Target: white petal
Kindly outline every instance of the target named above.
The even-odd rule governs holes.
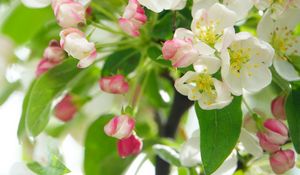
[[[270,15],[272,13],[269,11],[267,11],[264,15],[262,19],[260,21],[257,27],[257,34],[259,38],[267,42],[270,42],[272,39],[272,33],[275,29],[276,28],[274,20],[272,19]]]
[[[22,3],[26,6],[30,8],[42,8],[47,6],[50,5],[51,1],[52,0],[21,0]]]
[[[259,144],[258,138],[254,135],[250,133],[246,130],[243,128],[242,128],[239,140],[240,140],[242,144],[245,148],[247,152],[251,154],[257,158],[263,156],[263,151]]]
[[[288,81],[296,81],[300,80],[300,74],[295,69],[293,65],[288,62],[281,59],[277,57],[275,57],[273,64],[275,69],[279,75],[283,78]]]
[[[218,33],[222,31],[226,28],[228,27],[232,27],[235,23],[236,19],[237,21],[237,16],[235,12],[227,8],[224,5],[217,3],[210,8],[209,8],[208,12],[209,16],[208,15],[209,20],[218,21],[218,23],[216,26],[216,33]]]
[[[199,41],[195,44],[194,45],[195,49],[196,48],[200,55],[213,55],[215,53],[215,49],[214,49],[208,45],[200,41]]]
[[[175,81],[175,85],[174,85],[176,90],[183,95],[187,96],[191,90],[192,88],[192,86],[188,84],[185,84],[185,82],[189,79],[194,76],[197,76],[197,73],[190,71],[189,71],[180,78]]]
[[[253,63],[250,61],[246,66],[245,64],[241,70],[241,73],[243,88],[248,91],[251,92],[257,92],[270,84],[272,80],[272,76],[271,72],[267,66],[262,64],[259,65],[259,63]],[[259,66],[253,66],[253,64],[257,64]],[[249,63],[249,67],[248,65]]]
[[[196,72],[204,72],[202,71],[206,70],[208,74],[213,74],[217,72],[220,69],[221,65],[221,60],[214,56],[201,56],[201,58],[196,61],[193,66]]]
[[[9,174],[10,175],[37,175],[31,171],[23,162],[17,162],[19,163],[14,163],[11,168]]]
[[[214,4],[218,2],[218,0],[194,0],[193,6],[192,9],[192,15],[194,18],[198,10],[203,9],[207,9]]]
[[[243,19],[247,17],[248,13],[251,9],[253,7],[253,3],[252,0],[224,0],[223,3],[224,4],[231,10],[235,12],[238,16],[237,20],[239,20]]]
[[[164,8],[163,5],[165,4],[162,4],[162,5],[156,2],[157,1],[149,0],[138,0],[140,4],[153,11],[154,12],[159,13],[164,10],[162,9]],[[161,1],[164,2],[166,1]]]
[[[238,160],[237,156],[237,152],[234,150],[231,154],[223,163],[212,175],[232,175],[235,171],[237,167]]]
[[[192,40],[194,39],[194,35],[193,32],[187,29],[183,28],[180,28],[176,29],[176,30],[174,34],[174,38],[178,39],[182,39],[186,40],[186,39],[190,40],[188,39]]]
[[[180,161],[183,166],[190,167],[196,166],[197,164],[201,163],[200,148],[200,141],[199,130],[195,130],[197,131],[194,131],[193,136],[189,139],[183,144],[180,150]]]
[[[295,27],[299,24],[300,20],[299,15],[300,17],[300,10],[295,8],[289,8],[289,9],[285,11],[282,15],[279,16],[276,22],[276,25],[279,27],[287,27],[289,29],[294,30]]]
[[[223,50],[229,47],[229,46],[235,38],[235,31],[233,27],[229,27],[224,29],[224,33],[221,37],[219,41],[215,44],[215,48],[219,51]]]
[[[287,55],[299,55],[300,51],[300,37],[297,37],[296,40],[298,41],[294,42],[294,44],[290,47],[288,47],[288,50],[286,52]]]

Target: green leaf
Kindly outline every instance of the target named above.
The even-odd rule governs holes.
[[[299,111],[300,103],[300,91],[298,90],[293,90],[289,95],[287,99],[285,107],[286,111],[287,121],[288,121],[289,131],[291,138],[292,142],[297,153],[300,154],[300,115]]]
[[[168,146],[159,144],[157,144],[152,147],[155,154],[156,154],[161,158],[167,162],[172,165],[174,165],[178,167],[182,165],[181,164],[179,158],[179,154],[172,148]]]
[[[84,170],[86,175],[101,175],[99,174],[108,175],[117,175],[122,174],[128,165],[132,162],[133,158],[129,157],[125,159],[120,158],[117,153],[117,139],[110,137],[105,134],[103,129],[105,125],[114,115],[105,115],[100,117],[91,125],[87,132],[85,143]]]
[[[14,41],[18,44],[22,44],[24,43],[33,37],[42,27],[43,26],[52,19],[55,20],[51,7],[44,8],[40,9],[31,9],[26,7],[20,3],[12,12],[8,18],[4,21],[2,28],[2,32],[7,35],[14,39]]]
[[[53,155],[52,154],[51,159],[49,165],[45,166],[43,166],[37,162],[32,162],[27,164],[27,167],[32,171],[40,175],[63,175],[71,172],[70,171],[60,160],[59,160],[57,156]]]
[[[28,100],[27,108],[22,112],[25,113],[25,125],[29,134],[29,135],[36,136],[45,128],[49,120],[49,114],[51,109],[52,101],[57,97],[65,90],[69,87],[69,88],[80,82],[84,78],[86,73],[90,69],[79,70],[76,65],[77,61],[74,59],[69,58],[61,64],[42,75],[37,79],[32,88],[29,95],[28,99],[25,98],[25,100]]]
[[[299,74],[300,72],[300,55],[290,55],[289,57],[288,55],[288,60],[291,62],[294,67],[298,72]]]
[[[19,88],[21,84],[20,83],[19,81],[12,83],[5,83],[4,86],[3,85],[0,91],[0,107],[4,102],[5,104],[5,102],[13,92]]]
[[[152,35],[155,39],[167,40],[172,38],[173,34],[173,27],[174,15],[170,10],[170,12],[164,15],[161,19],[156,25],[153,30]]]
[[[217,110],[202,110],[196,102],[195,106],[196,112],[198,119],[200,127],[200,145],[201,155],[205,173],[208,175],[212,174],[224,161],[231,153],[235,146],[238,140],[240,134],[242,123],[241,97],[235,97],[231,104],[223,109]]]
[[[107,58],[103,67],[102,72],[102,76],[110,76],[115,74],[120,73],[124,75],[128,75],[130,73],[135,70],[139,63],[141,55],[140,53],[133,49],[126,49],[128,50],[123,50],[115,52],[109,56]]]
[[[166,60],[163,58],[161,48],[155,47],[157,46],[153,46],[149,48],[147,52],[150,59],[158,64],[162,66],[168,67],[172,67],[172,65],[170,61]]]

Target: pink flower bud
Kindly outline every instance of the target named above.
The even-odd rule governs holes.
[[[174,40],[169,40],[165,42],[162,49],[163,57],[167,60],[171,60],[174,67],[185,67],[189,66],[194,63],[197,59],[198,55],[197,50],[195,49],[190,41],[186,41],[181,39],[172,39]]]
[[[75,28],[69,28],[61,31],[60,34],[61,39],[60,42],[61,47],[70,55],[75,58],[79,60],[80,60],[77,66],[80,68],[85,68],[92,64],[96,58],[97,57],[97,53],[95,48],[95,44],[91,42],[87,41],[83,32]]]
[[[99,82],[100,88],[104,91],[108,93],[117,94],[122,94],[127,93],[129,89],[129,85],[128,84],[125,80],[124,76],[122,75],[116,75],[109,77],[105,77],[101,78]]]
[[[57,118],[65,122],[70,121],[75,115],[77,111],[77,108],[73,101],[72,96],[68,94],[55,106],[54,112],[56,117]]]
[[[104,130],[107,135],[113,137],[120,139],[128,138],[132,133],[133,130],[135,126],[135,120],[132,118],[128,116],[124,115],[120,116],[116,116],[105,125]]]
[[[295,163],[295,155],[294,151],[290,150],[281,150],[271,155],[269,160],[270,162],[271,167],[273,171],[277,174],[282,174],[294,167]]]
[[[283,120],[286,120],[285,105],[285,97],[283,96],[279,96],[277,97],[273,100],[271,104],[271,108],[272,114],[273,114],[275,118]]]
[[[118,149],[118,153],[120,157],[124,158],[133,155],[137,155],[142,149],[143,145],[142,141],[139,137],[134,134],[133,133],[130,137],[123,139],[119,140],[117,144]]]
[[[63,60],[65,56],[65,52],[64,51],[60,46],[59,42],[55,40],[51,40],[53,41],[50,41],[49,45],[45,50],[43,56],[43,58],[47,59],[51,61],[58,62]]]
[[[59,25],[64,28],[73,27],[77,27],[79,23],[80,24],[85,23],[85,7],[80,3],[73,0],[54,0],[52,3],[53,10]]]
[[[37,67],[36,72],[35,72],[37,77],[38,77],[49,70],[50,69],[54,67],[60,63],[58,60],[58,62],[56,61],[52,61],[44,58],[42,59],[41,59]]]
[[[273,119],[269,119],[264,122],[265,131],[257,133],[257,135],[259,139],[261,147],[265,150],[272,153],[279,150],[281,145],[285,143],[288,139],[288,129],[285,124],[280,121],[280,120]]]
[[[137,0],[129,0],[129,2],[124,12],[123,17],[119,19],[119,24],[123,31],[128,34],[135,37],[139,36],[140,34],[139,30],[142,26],[142,25],[146,23],[147,19],[147,17],[144,10],[141,6]]]

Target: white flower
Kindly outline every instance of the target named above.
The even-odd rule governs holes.
[[[36,175],[36,173],[34,173],[27,167],[25,163],[21,162],[18,162],[14,163],[10,169],[9,175]]]
[[[157,13],[159,13],[164,10],[180,10],[184,8],[187,0],[138,0],[140,4]]]
[[[280,15],[284,14],[286,11],[287,10],[291,8],[300,8],[300,0],[254,0],[254,3],[257,9],[258,8],[260,10],[264,10],[268,9],[269,12],[270,10],[270,15],[273,19],[277,19]]]
[[[223,5],[218,3],[216,3],[207,9],[201,9],[197,11],[192,22],[191,28],[194,34],[199,40],[208,45],[211,47],[216,47],[215,44],[220,43],[222,38],[221,36],[223,35],[225,28],[229,28],[234,26],[237,17],[235,13],[227,8]]]
[[[83,68],[87,67],[93,63],[97,56],[95,45],[94,43],[90,42],[85,38],[84,33],[83,33],[77,29],[73,28],[69,28],[62,30],[60,33],[61,40],[60,41],[61,47],[70,55],[75,58],[79,60],[78,66],[79,68]]]
[[[224,83],[214,78],[210,75],[205,72],[206,71],[200,72],[196,72],[188,71],[184,76],[180,78],[175,81],[175,87],[178,92],[182,94],[187,96],[190,100],[194,101],[198,100],[198,102],[199,106],[203,109],[209,110],[214,109],[220,109],[228,105],[232,100],[233,99],[230,92],[227,87]]]
[[[253,134],[247,131],[246,129],[242,128],[239,139],[242,144],[247,152],[251,154],[257,158],[261,158],[259,157],[263,156],[263,151],[259,144],[259,141],[257,137]]]
[[[196,165],[201,163],[200,150],[200,134],[199,130],[197,130],[193,132],[192,137],[185,142],[182,146],[180,150],[180,160],[182,165],[187,167],[191,167],[196,166]],[[223,163],[212,175],[232,175],[235,171],[237,167],[237,161],[238,163],[237,154],[235,150],[227,157],[227,158]]]
[[[21,0],[22,3],[26,6],[30,8],[43,8],[48,6],[51,2],[51,0]]]
[[[262,89],[271,83],[272,75],[268,67],[272,66],[272,61],[274,54],[274,50],[267,42],[261,41],[256,38],[251,36],[251,34],[244,32],[242,32],[235,35],[230,45],[226,48],[222,49],[221,53],[222,63],[222,67],[221,72],[223,80],[227,85],[232,93],[235,95],[241,95],[244,89],[250,92],[256,92]]]
[[[291,61],[289,57],[293,55],[300,55],[300,37],[295,35],[294,35],[293,31],[296,26],[300,21],[300,9],[289,9],[276,20],[276,21],[271,18],[271,12],[269,11],[266,13],[258,25],[257,32],[259,37],[264,40],[268,42],[272,45],[276,52],[274,60],[274,66],[279,75],[285,79],[289,81],[295,81],[300,80],[300,74],[294,67],[290,62]]]
[[[224,5],[229,9],[235,12],[237,17],[236,20],[240,20],[246,18],[249,12],[253,6],[253,1],[251,0],[223,0],[223,5]],[[217,0],[194,0],[193,6],[192,9],[192,15],[195,16],[196,12],[200,9],[207,9],[214,4],[220,2]]]

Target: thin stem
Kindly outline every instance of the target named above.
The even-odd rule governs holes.
[[[245,106],[250,114],[251,114],[251,116],[255,114],[255,113],[250,106],[243,97],[242,100],[242,101]]]
[[[117,21],[118,20],[116,16],[115,18],[114,14],[113,16],[111,12],[107,11],[107,10],[96,3],[94,1],[93,3],[92,1],[91,6],[103,14],[107,17],[114,21]]]
[[[108,31],[109,32],[121,35],[125,35],[123,32],[119,31],[117,31],[109,27],[99,23],[91,22],[92,25],[97,28]]]

